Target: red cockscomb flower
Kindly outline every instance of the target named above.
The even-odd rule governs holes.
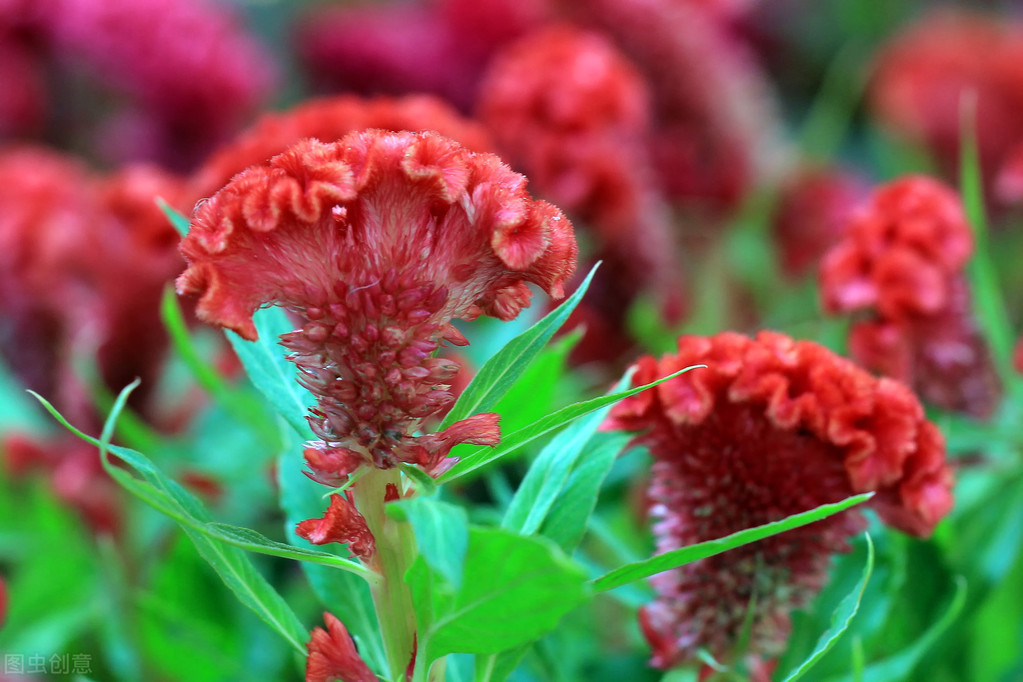
[[[677,323],[683,309],[683,286],[668,206],[656,188],[657,182],[648,148],[650,132],[649,96],[639,72],[600,34],[560,24],[532,33],[497,54],[482,83],[478,108],[504,154],[530,177],[538,191],[595,231],[597,256],[609,262],[613,281],[604,272],[605,296],[598,297],[598,308],[580,313],[614,334],[625,327],[625,315],[634,299],[645,290],[656,296],[666,317]],[[610,349],[604,336],[603,352]]]
[[[423,420],[445,408],[453,399],[447,385],[458,367],[430,354],[443,342],[468,343],[449,322],[485,314],[511,320],[530,301],[529,281],[558,298],[575,264],[576,247],[571,225],[553,205],[529,199],[523,176],[511,172],[495,155],[472,153],[439,134],[370,130],[327,144],[307,139],[264,165],[248,169],[200,207],[181,249],[190,265],[178,281],[179,293],[200,294],[199,318],[233,329],[249,340],[257,337],[251,314],[267,303],[280,304],[302,318],[302,328],[281,338],[302,371],[302,383],[318,397],[310,424],[321,440],[309,446],[323,455],[313,465],[314,478],[343,477],[360,463],[386,469],[407,461],[437,474],[450,448],[459,443],[495,444],[499,437],[496,415],[477,415],[432,435],[414,436]]]
[[[708,365],[619,403],[605,427],[644,432],[634,441],[648,446],[655,460],[650,495],[659,553],[717,538],[867,491],[878,491],[871,503],[884,521],[915,535],[927,535],[952,506],[952,474],[944,460],[944,440],[934,425],[926,420],[920,403],[904,385],[886,378],[878,379],[814,342],[797,342],[779,333],[761,332],[754,339],[730,331],[711,337],[681,336],[677,354],[639,359],[634,381],[644,383],[694,364]],[[693,659],[697,650],[704,647],[721,660],[731,660],[748,610],[753,607],[750,655],[771,660],[783,650],[789,630],[791,610],[807,605],[825,581],[831,554],[848,550],[847,541],[864,524],[859,512],[854,510],[653,577],[659,598],[641,612],[641,623],[654,651],[653,665],[666,669]]]
[[[416,95],[395,98],[381,97],[368,99],[347,95],[312,99],[284,112],[267,114],[210,157],[194,175],[191,184],[191,193],[196,199],[208,197],[226,184],[235,175],[249,166],[263,164],[303,138],[315,138],[323,142],[333,142],[353,131],[372,128],[396,131],[404,130],[415,131],[432,130],[452,139],[473,152],[492,152],[493,146],[483,126],[458,114],[449,104],[432,96]]]
[[[877,115],[883,123],[897,133],[923,144],[936,155],[950,177],[956,172],[960,149],[962,98],[976,96],[976,131],[979,157],[985,177],[993,177],[1010,149],[1023,140],[1023,120],[1018,113],[1023,107],[1023,24],[982,14],[943,8],[920,19],[894,38],[879,54],[871,91],[871,99]]]
[[[324,613],[324,619],[327,629],[314,628],[310,640],[307,644],[306,682],[376,682],[377,678],[359,655],[352,639],[344,625],[331,613]]]
[[[856,322],[851,332],[851,352],[858,362],[911,385],[927,403],[981,417],[992,414],[1000,397],[1000,386],[986,345],[973,320],[969,294],[963,270],[973,248],[972,235],[956,193],[937,181],[923,176],[909,176],[881,186],[853,216],[842,240],[827,253],[821,264],[820,277],[823,305],[828,312],[869,311],[870,317]]]

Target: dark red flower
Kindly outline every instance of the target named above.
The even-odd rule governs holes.
[[[327,629],[314,628],[310,640],[307,645],[308,652],[305,678],[306,682],[377,682],[377,678],[359,655],[352,639],[344,625],[331,613],[324,613],[324,619]]]
[[[839,169],[819,168],[804,168],[795,173],[783,186],[772,220],[772,228],[783,271],[787,276],[795,278],[805,275],[815,268],[823,254],[838,240],[848,223],[853,210],[867,195],[868,187],[865,180]]]
[[[458,366],[430,354],[443,342],[468,343],[450,322],[486,314],[510,320],[530,301],[530,281],[558,298],[575,264],[576,246],[570,223],[550,204],[531,200],[524,188],[526,178],[512,172],[491,154],[474,154],[438,134],[370,130],[328,144],[306,139],[263,166],[249,168],[198,209],[182,250],[190,265],[178,281],[179,293],[201,294],[197,312],[202,319],[233,329],[248,340],[257,338],[251,315],[268,302],[281,305],[303,318],[302,328],[281,338],[302,371],[301,383],[318,397],[310,424],[321,440],[309,446],[323,452],[321,462],[336,461],[346,474],[353,451],[367,464],[384,469],[406,461],[437,472],[451,447],[459,442],[496,443],[497,415],[477,415],[438,434],[415,436],[423,421],[451,404],[449,383]],[[318,481],[331,475],[314,467]]]
[[[452,139],[473,152],[492,151],[493,147],[488,134],[481,125],[458,114],[449,104],[432,96],[416,95],[395,98],[381,97],[368,99],[347,95],[311,99],[285,112],[265,114],[253,125],[211,156],[193,176],[191,183],[191,195],[196,199],[208,197],[225,185],[235,175],[250,166],[264,164],[303,138],[315,138],[323,142],[335,141],[354,131],[372,128],[396,131],[405,130],[413,131],[432,130]]]
[[[878,491],[871,504],[886,522],[915,535],[927,535],[952,506],[952,474],[944,459],[944,442],[936,427],[925,419],[921,405],[905,386],[889,379],[877,379],[816,343],[795,341],[778,333],[762,332],[753,339],[729,331],[712,337],[681,336],[677,354],[640,358],[633,381],[641,384],[694,364],[708,365],[619,403],[605,427],[641,432],[634,442],[648,446],[655,460],[649,498],[659,553],[717,538],[868,491]],[[654,651],[653,664],[664,669],[692,659],[701,647],[721,660],[732,660],[748,609],[754,608],[749,653],[768,660],[782,652],[790,627],[791,610],[807,605],[826,580],[831,554],[848,550],[847,540],[864,525],[859,511],[850,511],[653,577],[659,599],[642,611],[641,622]]]
[[[991,414],[1000,399],[1000,387],[987,347],[973,319],[968,288],[963,269],[973,249],[972,235],[956,193],[932,178],[910,175],[877,188],[868,202],[853,214],[843,238],[823,258],[820,275],[823,305],[829,313],[865,311],[869,316],[855,323],[851,333],[852,356],[864,365],[911,385],[924,400],[941,407],[983,417]]]
[[[89,72],[102,85],[129,95],[134,106],[108,118],[111,152],[120,160],[155,160],[181,169],[192,165],[241,124],[268,94],[274,71],[266,52],[244,31],[237,17],[225,5],[205,0],[162,0],[157,3],[139,3],[132,0],[49,0],[37,10],[40,29],[50,48],[68,67]]]
[[[896,133],[921,143],[936,155],[951,178],[957,173],[962,123],[963,96],[976,97],[976,131],[983,176],[993,178],[1011,148],[1023,140],[1023,121],[1018,114],[1023,106],[1023,24],[974,12],[941,8],[922,17],[899,34],[879,54],[871,91],[873,107],[880,120]]]

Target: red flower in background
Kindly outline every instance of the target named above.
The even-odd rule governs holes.
[[[549,0],[491,0],[484,2],[469,0],[439,0],[431,3],[386,2],[315,8],[298,26],[295,44],[300,57],[317,82],[331,89],[368,95],[425,92],[441,96],[467,111],[475,98],[478,82],[487,61],[494,50],[550,18],[553,12]]]
[[[576,248],[571,225],[554,206],[529,199],[523,176],[513,173],[493,155],[472,153],[436,133],[390,133],[378,130],[352,134],[333,144],[304,140],[266,165],[247,169],[199,209],[181,249],[190,265],[177,282],[181,293],[202,294],[197,308],[201,319],[233,329],[249,340],[257,337],[251,314],[268,302],[281,305],[303,318],[302,328],[281,338],[302,371],[302,382],[318,399],[309,424],[323,440],[312,445],[327,469],[314,465],[313,477],[344,477],[360,462],[384,469],[406,461],[438,473],[451,446],[461,442],[492,444],[498,441],[497,415],[476,415],[434,435],[414,436],[423,420],[448,406],[453,398],[447,386],[458,366],[430,356],[444,339],[460,346],[468,342],[450,323],[484,314],[511,320],[530,301],[529,281],[558,298],[575,265]]]
[[[866,311],[867,317],[853,324],[850,341],[852,355],[859,363],[911,385],[927,403],[981,417],[990,416],[1000,399],[1000,387],[987,347],[974,322],[963,269],[973,249],[972,235],[956,193],[937,181],[923,176],[909,176],[877,188],[868,202],[852,218],[843,239],[827,253],[821,264],[820,279],[823,304],[828,313]]]
[[[647,147],[650,135],[648,94],[639,73],[602,35],[561,24],[540,30],[503,49],[495,58],[484,79],[479,100],[480,116],[493,132],[502,153],[530,177],[537,190],[594,230],[597,242],[597,257],[609,262],[610,268],[601,278],[607,290],[588,305],[609,334],[601,334],[602,357],[607,357],[609,338],[622,335],[629,306],[642,291],[650,291],[658,298],[664,315],[677,323],[683,308],[683,283],[668,207],[657,190],[657,181]]]
[[[814,342],[796,342],[778,333],[762,332],[754,339],[728,332],[711,337],[681,336],[677,354],[639,359],[634,382],[645,383],[696,363],[708,365],[619,403],[605,427],[643,432],[633,442],[647,446],[655,460],[649,496],[658,553],[717,538],[868,491],[878,491],[871,503],[883,520],[911,534],[927,535],[952,506],[952,473],[945,463],[943,438],[910,391],[898,382],[874,377]],[[804,527],[654,576],[658,599],[641,612],[641,625],[654,651],[653,665],[666,669],[694,658],[698,649],[706,648],[721,661],[732,658],[748,609],[753,608],[750,654],[768,660],[782,652],[790,629],[790,611],[807,605],[826,580],[831,554],[848,550],[847,540],[864,525],[859,511],[850,510]]]
[[[194,173],[191,183],[191,195],[196,199],[208,197],[225,185],[235,175],[250,166],[264,164],[303,138],[315,138],[324,142],[336,141],[353,131],[374,128],[396,131],[403,130],[415,131],[432,130],[452,139],[473,152],[491,151],[493,146],[487,132],[479,123],[463,117],[444,101],[431,96],[415,95],[397,98],[381,97],[369,99],[348,95],[340,95],[309,100],[284,112],[265,114],[257,122],[220,148]]]
[[[654,135],[649,144],[664,188],[684,206],[709,211],[712,215],[732,209],[776,161],[780,145],[779,121],[768,83],[746,46],[733,35],[727,25],[703,3],[680,2],[676,0],[595,0],[585,3],[563,3],[580,24],[602,29],[640,69],[652,93]]]
[[[376,682],[377,678],[359,655],[352,639],[344,625],[331,613],[324,613],[324,619],[327,629],[314,628],[310,640],[307,644],[306,682]]]
[[[52,151],[27,147],[6,150],[0,160],[0,354],[22,384],[47,397],[71,422],[96,433],[102,424],[89,389],[74,367],[83,358],[97,358],[98,379],[113,394],[137,377],[143,378],[143,388],[132,396],[131,406],[147,419],[155,416],[151,398],[167,347],[166,333],[158,315],[161,292],[182,265],[176,250],[177,235],[155,205],[155,196],[162,195],[174,203],[182,187],[180,180],[155,169],[134,166],[109,177],[96,176],[74,159]],[[18,434],[8,434],[4,447],[9,468],[18,473],[30,468],[47,471],[57,495],[79,509],[96,530],[116,532],[120,524],[117,489],[103,471],[95,449],[70,435],[37,441]]]
[[[866,180],[837,168],[822,168],[806,167],[795,172],[782,188],[772,219],[772,229],[784,275],[794,278],[801,277],[814,270],[825,252],[840,238],[848,223],[853,210],[866,197],[868,190]]]
[[[871,89],[873,107],[879,119],[894,132],[923,144],[938,157],[950,178],[957,172],[962,124],[962,100],[967,95],[976,97],[976,131],[979,155],[984,177],[992,177],[1002,165],[1008,151],[1023,140],[1023,118],[1018,114],[1023,108],[1023,24],[981,14],[943,8],[922,17],[894,38],[879,55]]]

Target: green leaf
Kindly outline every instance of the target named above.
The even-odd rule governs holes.
[[[464,563],[468,545],[468,516],[463,508],[428,497],[421,496],[392,502],[386,505],[387,515],[397,520],[411,522],[419,551],[429,566],[440,573],[443,578],[456,588],[461,586]]]
[[[554,628],[564,615],[586,601],[590,597],[584,570],[570,560],[553,544],[536,537],[524,537],[501,529],[472,527],[469,531],[469,542],[465,565],[465,580],[457,590],[436,576],[422,558],[417,559],[407,575],[417,613],[420,650],[428,662],[450,653],[494,654],[526,644]]]
[[[971,97],[963,99],[961,109],[960,189],[967,218],[973,229],[974,245],[974,254],[967,267],[967,271],[980,324],[991,347],[993,356],[1003,378],[1015,376],[1012,366],[1012,357],[1014,336],[1009,315],[999,287],[997,274],[990,251],[987,221],[984,204],[983,179],[981,173],[976,137],[976,93]]]
[[[483,365],[446,416],[438,430],[442,430],[454,423],[475,414],[488,411],[509,391],[531,362],[563,324],[578,304],[588,287],[600,263],[593,268],[574,293],[557,308],[526,331],[513,339]]]
[[[253,317],[259,338],[254,342],[246,341],[232,331],[224,331],[244,366],[253,384],[301,437],[308,438],[312,436],[306,417],[308,408],[312,403],[312,395],[297,383],[297,368],[285,359],[284,354],[277,341],[280,335],[292,331],[294,327],[282,309],[274,307],[257,311]]]
[[[534,534],[540,529],[552,508],[560,497],[574,469],[580,464],[580,460],[587,461],[588,457],[581,457],[585,447],[613,407],[609,404],[572,424],[555,436],[534,460],[505,513],[501,526],[526,535]],[[612,390],[612,395],[628,385],[628,377],[621,380]],[[590,510],[595,504],[598,489],[593,489]]]
[[[182,238],[189,232],[190,222],[191,221],[172,207],[161,197],[157,197],[156,202],[159,207]]]
[[[672,379],[688,371],[706,365],[694,365],[642,386],[570,405],[540,420],[529,426],[502,437],[501,443],[494,447],[481,447],[462,457],[459,462],[437,479],[438,484],[446,483],[473,471],[514,451],[533,440],[569,423],[577,418]]]
[[[236,545],[273,555],[306,560],[314,559],[345,570],[368,574],[368,570],[356,562],[313,550],[302,550],[269,540],[255,531],[210,522],[209,514],[198,500],[175,482],[165,476],[143,455],[127,448],[108,445],[118,415],[131,391],[137,386],[137,381],[121,392],[98,440],[87,435],[70,425],[54,407],[40,396],[36,396],[47,410],[64,426],[81,438],[99,447],[102,462],[107,473],[130,492],[178,522],[198,550],[240,600],[289,641],[295,649],[305,655],[304,641],[309,634],[287,604],[258,571],[245,554]],[[142,476],[143,480],[137,479],[127,471],[113,465],[108,458],[111,453]]]
[[[722,538],[697,544],[663,553],[642,561],[631,563],[613,570],[594,580],[594,588],[598,591],[606,591],[646,577],[712,556],[761,539],[817,521],[869,500],[875,493],[866,493],[850,497],[840,502],[822,505],[814,509],[757,527],[737,532]]]
[[[834,613],[829,630],[822,634],[810,656],[785,678],[785,682],[793,682],[799,679],[825,655],[848,629],[853,618],[857,612],[865,590],[873,569],[874,559],[874,547],[869,535],[866,535],[867,557],[861,579],[855,587],[842,601]]]
[[[887,682],[894,682],[905,679],[912,673],[913,669],[941,635],[946,631],[959,615],[966,602],[966,582],[960,575],[955,582],[956,589],[943,616],[937,621],[912,645],[895,655],[867,666],[863,671],[862,680],[883,680]],[[853,676],[845,676],[841,678],[835,678],[830,682],[850,682]]]
[[[540,533],[554,541],[566,552],[572,552],[578,545],[586,531],[597,501],[601,487],[618,456],[626,446],[633,435],[620,432],[596,433],[584,447],[585,455],[573,470],[569,479],[551,508],[540,529]]]

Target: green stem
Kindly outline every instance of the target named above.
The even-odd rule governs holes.
[[[398,522],[387,518],[384,512],[385,497],[388,485],[392,484],[401,491],[401,475],[398,469],[373,469],[361,478],[354,490],[354,501],[375,538],[377,555],[374,561],[382,579],[370,588],[381,631],[382,638],[392,679],[403,680],[412,654],[415,635],[415,616],[409,588],[404,579],[405,574],[416,556],[416,546],[411,524]]]

